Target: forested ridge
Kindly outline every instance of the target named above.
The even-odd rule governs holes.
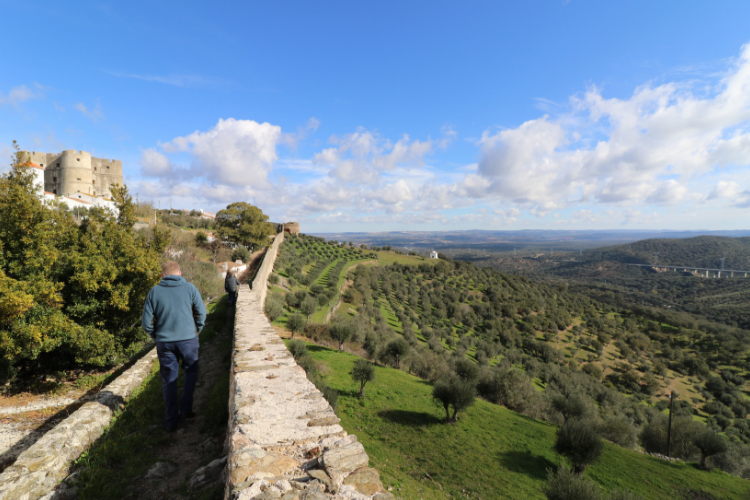
[[[609,303],[628,308],[637,305],[645,305],[691,313],[696,317],[750,330],[750,281],[741,274],[722,273],[722,279],[712,277],[706,278],[680,270],[659,272],[649,267],[637,267],[629,264],[697,267],[719,269],[723,257],[725,270],[750,270],[750,237],[735,238],[712,236],[701,236],[687,239],[655,239],[573,253],[512,258],[507,256],[484,261],[482,265],[489,265],[501,271],[527,276],[554,284],[561,281],[568,283],[571,289]]]
[[[711,454],[706,463],[739,475],[750,476],[750,428],[745,417],[750,413],[750,400],[747,396],[747,350],[750,345],[750,332],[689,314],[649,307],[626,307],[593,299],[588,295],[574,292],[564,283],[552,285],[459,261],[430,261],[378,251],[378,264],[361,264],[347,271],[337,265],[340,278],[349,278],[342,291],[342,303],[328,325],[317,322],[296,326],[310,337],[331,342],[373,360],[405,370],[435,383],[457,376],[470,379],[480,397],[533,417],[561,424],[572,418],[585,418],[605,438],[619,445],[666,455],[666,394],[676,390],[673,431],[681,436],[681,447],[671,449],[672,456],[698,461],[702,456],[692,437],[708,433],[729,447]],[[331,271],[325,252],[341,252],[339,245],[302,235],[297,238],[288,238],[281,248],[267,308],[276,324],[288,325],[306,299],[329,303],[331,287],[321,287],[317,271],[324,266]],[[337,278],[328,273],[327,283]]]

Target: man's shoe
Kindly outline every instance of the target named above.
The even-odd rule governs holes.
[[[175,426],[169,427],[166,428],[167,433],[174,433],[177,431],[178,427],[176,424]]]
[[[191,419],[196,417],[197,415],[192,411],[191,411],[183,414],[184,417],[188,419]]]

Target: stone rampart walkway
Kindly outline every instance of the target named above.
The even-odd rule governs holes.
[[[321,393],[307,378],[303,369],[297,365],[282,340],[275,332],[263,311],[268,279],[280,245],[284,237],[283,233],[277,236],[254,280],[252,289],[240,289],[236,310],[228,439],[228,461],[226,498],[233,500],[268,499],[299,500],[356,499],[388,500],[394,497],[383,490],[377,471],[367,467],[369,459],[364,449],[354,435],[348,435],[339,424],[339,420]]]

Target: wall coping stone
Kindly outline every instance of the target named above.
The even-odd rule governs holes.
[[[367,468],[369,458],[355,435],[348,435],[339,424],[339,419],[322,394],[308,379],[303,369],[299,367],[265,315],[264,306],[268,288],[267,282],[284,236],[283,232],[278,234],[268,250],[252,284],[252,288],[241,287],[238,293],[234,331],[227,442],[226,500],[244,500],[274,498],[285,500],[319,499],[386,500],[393,499],[392,495],[384,490],[376,470]]]

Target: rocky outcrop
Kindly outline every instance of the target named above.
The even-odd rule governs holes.
[[[0,475],[0,500],[5,500],[51,498],[52,491],[67,475],[70,464],[101,435],[109,424],[114,412],[121,407],[134,388],[138,387],[146,378],[156,357],[156,349],[154,348],[101,391],[93,401],[88,402],[73,413],[18,456],[17,460]],[[62,493],[56,497],[63,498]]]
[[[236,310],[230,397],[226,500],[283,499],[287,500],[374,499],[386,500],[393,497],[383,489],[377,471],[368,467],[369,457],[354,435],[347,435],[331,407],[297,364],[263,312],[268,278],[285,233],[279,233],[267,253],[251,288],[240,289]]]

